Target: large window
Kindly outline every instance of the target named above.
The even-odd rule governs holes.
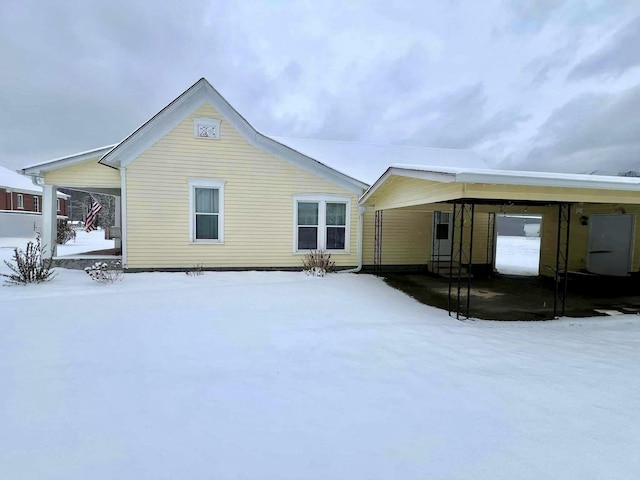
[[[190,188],[190,238],[191,242],[202,243],[223,243],[224,217],[224,182],[213,180],[192,180],[189,182]]]
[[[294,251],[304,253],[310,250],[323,250],[335,252],[348,252],[349,245],[349,223],[350,199],[330,196],[322,197],[304,195],[296,197],[294,204],[295,223],[294,242]]]

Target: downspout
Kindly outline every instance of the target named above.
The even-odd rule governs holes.
[[[127,235],[126,231],[127,219],[127,200],[126,177],[126,167],[120,167],[121,183],[121,193],[120,200],[121,204],[120,221],[121,244],[122,262],[122,268],[126,271],[127,265]]]
[[[357,232],[357,265],[355,268],[346,270],[340,270],[339,273],[356,273],[360,272],[362,268],[363,242],[363,220],[366,207],[359,205],[358,225]]]

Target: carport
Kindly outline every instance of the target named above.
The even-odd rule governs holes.
[[[373,222],[373,271],[379,275],[396,271],[385,258],[386,252],[417,251],[416,246],[406,242],[412,238],[411,231],[430,222],[430,233],[423,235],[420,263],[429,274],[446,278],[446,307],[451,315],[461,319],[473,317],[473,302],[483,303],[474,286],[482,282],[482,288],[486,291],[486,282],[496,277],[493,271],[495,247],[495,215],[501,213],[525,214],[534,213],[542,215],[540,276],[552,293],[543,318],[556,318],[567,314],[567,293],[571,283],[572,290],[611,279],[622,289],[626,288],[640,268],[640,242],[636,242],[635,215],[640,209],[640,182],[639,178],[507,171],[483,169],[411,166],[397,165],[389,168],[362,197],[361,203],[376,214]],[[420,220],[400,225],[397,220],[408,212],[424,212]],[[525,287],[507,292],[511,301],[517,301],[518,296],[524,297],[537,289]],[[572,299],[572,311],[582,309]],[[397,232],[386,232],[385,228],[394,228]]]

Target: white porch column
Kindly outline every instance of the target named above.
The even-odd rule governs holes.
[[[44,246],[43,253],[45,258],[50,258],[56,255],[57,225],[57,204],[56,185],[43,185],[42,224],[42,232],[41,241]]]
[[[114,239],[114,244],[115,248],[121,248],[122,242],[122,228],[121,213],[122,209],[121,202],[121,196],[115,196],[115,214],[114,225],[120,229],[120,237]]]

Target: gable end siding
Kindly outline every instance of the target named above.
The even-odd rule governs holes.
[[[223,118],[211,105],[205,104],[183,120],[180,124],[134,160],[126,167],[127,201],[127,268],[189,268],[198,265],[215,268],[278,267],[301,267],[302,255],[293,254],[293,196],[299,194],[331,194],[351,197],[350,228],[350,253],[332,255],[338,266],[355,266],[357,262],[357,236],[358,210],[357,195],[252,146],[227,122],[223,120],[220,127],[220,140],[193,138],[193,118],[200,117]],[[189,179],[212,179],[224,181],[224,244],[192,244],[189,240]]]

